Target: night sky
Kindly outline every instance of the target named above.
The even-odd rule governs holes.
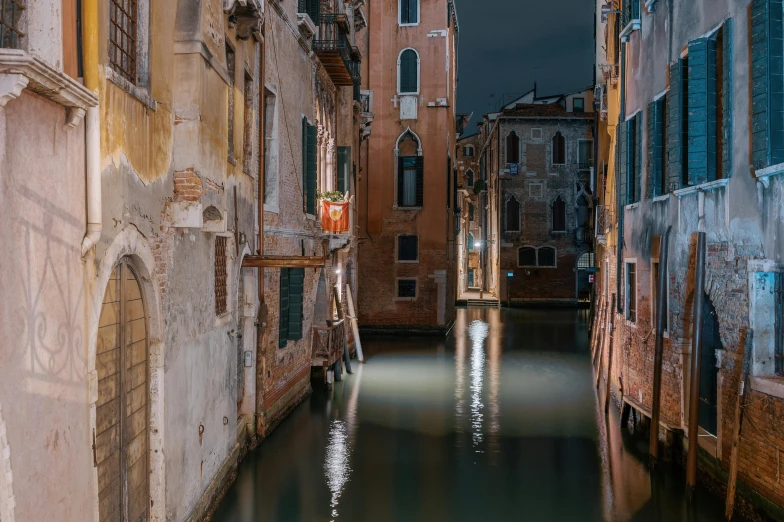
[[[475,113],[464,135],[474,132],[474,125],[488,111],[497,110],[505,96],[520,95],[532,88],[535,79],[538,83],[537,92],[539,96],[573,91],[592,85],[594,54],[593,32],[594,0],[456,0],[460,28],[459,43],[459,64],[458,113]]]

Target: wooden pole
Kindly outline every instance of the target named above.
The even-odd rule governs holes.
[[[604,297],[600,298],[599,306],[594,308],[594,310],[591,333],[591,342],[590,344],[592,360],[595,358],[596,348],[597,350],[598,334],[602,318],[603,298]]]
[[[324,267],[326,263],[325,257],[313,256],[282,256],[248,255],[243,258],[242,268],[297,268],[314,267],[312,268]]]
[[[605,403],[604,407],[605,413],[608,411],[610,398],[611,384],[611,374],[613,358],[613,346],[614,332],[615,314],[613,313],[611,317],[611,329],[608,350],[608,356],[607,375],[606,386]],[[613,295],[613,308],[615,307],[616,297],[617,296]]]
[[[347,290],[346,292],[348,309],[355,341],[355,346],[359,363],[364,363],[364,358],[359,333],[356,311],[354,306],[351,287],[348,283],[346,286]]]
[[[693,295],[693,324],[689,408],[687,471],[687,486],[689,497],[693,495],[696,486],[698,441],[699,433],[699,415],[702,333],[702,324],[704,309],[704,301],[703,296],[705,284],[706,234],[698,231],[695,273],[695,283]]]
[[[343,357],[347,373],[352,374],[350,359],[350,355],[348,352],[348,334],[346,327],[345,315],[339,297],[339,290],[337,285],[333,287],[333,295],[338,317],[340,321],[343,321],[344,342]]]
[[[659,433],[660,406],[663,350],[663,341],[666,318],[667,302],[666,291],[667,287],[668,245],[671,227],[669,227],[661,240],[659,264],[659,279],[657,283],[656,330],[653,374],[653,391],[649,447],[649,462],[651,467],[655,467],[658,461],[659,451],[658,437]]]
[[[734,509],[737,480],[739,445],[742,421],[743,419],[743,410],[746,387],[746,382],[749,376],[751,364],[752,344],[753,331],[748,327],[745,332],[745,340],[741,346],[742,366],[740,378],[738,384],[738,392],[734,407],[734,420],[732,437],[731,442],[731,451],[730,464],[725,511],[725,519],[730,522]]]
[[[602,367],[602,359],[604,351],[604,346],[606,338],[606,333],[607,327],[604,326],[599,341],[593,363],[596,373],[596,382],[595,384],[598,391]],[[605,303],[602,319],[602,323],[603,325],[607,322],[608,307],[608,303]],[[611,309],[609,313],[612,313]]]

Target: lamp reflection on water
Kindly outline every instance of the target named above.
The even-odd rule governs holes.
[[[476,320],[470,324],[468,329],[469,337],[472,341],[471,370],[471,390],[472,394],[471,403],[471,420],[473,444],[478,454],[483,451],[477,448],[483,441],[483,416],[482,411],[484,407],[482,400],[484,364],[485,360],[484,345],[484,340],[488,337],[489,327],[488,323]]]

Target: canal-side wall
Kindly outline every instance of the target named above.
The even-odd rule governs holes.
[[[688,428],[688,399],[694,329],[693,308],[695,299],[705,299],[706,313],[719,329],[715,339],[709,336],[711,326],[707,322],[700,357],[715,364],[703,365],[701,381],[711,383],[703,392],[705,402],[715,404],[714,427],[698,439],[703,453],[715,465],[703,467],[721,481],[729,467],[743,345],[746,332],[753,330],[751,372],[739,447],[740,494],[753,490],[761,508],[780,516],[771,506],[784,506],[779,453],[784,447],[784,387],[773,363],[783,318],[773,304],[780,298],[784,242],[780,233],[784,204],[784,182],[775,174],[783,169],[769,158],[760,160],[757,151],[771,146],[765,137],[765,117],[779,126],[781,116],[774,107],[750,99],[750,93],[764,97],[769,87],[747,65],[753,61],[775,76],[781,63],[768,62],[759,54],[760,30],[781,31],[781,18],[765,15],[767,9],[781,9],[781,2],[739,0],[723,2],[721,9],[711,2],[677,4],[657,2],[655,11],[641,10],[640,29],[632,32],[621,56],[628,57],[621,64],[620,130],[635,113],[642,121],[638,180],[631,180],[641,189],[636,200],[619,202],[615,197],[626,188],[620,182],[599,201],[615,211],[611,231],[619,234],[623,249],[605,248],[596,265],[605,270],[597,297],[599,314],[594,325],[604,332],[598,336],[603,376],[611,363],[611,382],[617,397],[633,401],[645,409],[651,408],[654,346],[655,267],[659,260],[661,239],[671,226],[667,272],[667,331],[663,340],[662,420],[679,434]],[[667,181],[662,195],[651,191],[655,148],[651,147],[650,103],[664,95],[668,108],[678,97],[670,65],[692,53],[690,95],[685,105],[698,103],[700,92],[691,83],[699,79],[699,63],[693,42],[702,37],[714,38],[721,30],[723,73],[719,99],[725,109],[717,115],[725,130],[714,139],[724,154],[718,160],[719,181],[684,183],[679,179],[679,141],[669,134],[663,148]],[[695,290],[696,232],[707,234],[706,286]],[[709,160],[695,156],[700,145],[690,121],[687,133],[691,149],[684,175],[693,176]],[[627,168],[622,156],[630,152],[621,142],[614,167]],[[619,301],[613,310],[610,305],[614,294]],[[607,28],[613,28],[612,14]],[[600,64],[609,57],[599,56]]]

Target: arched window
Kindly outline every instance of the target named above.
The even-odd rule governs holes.
[[[590,252],[585,252],[578,258],[577,269],[583,269],[592,268],[594,265],[594,253]]]
[[[554,136],[552,140],[552,165],[563,165],[566,163],[565,156],[565,139],[559,130]]]
[[[400,55],[398,62],[398,92],[401,94],[415,94],[419,93],[419,57],[416,51],[412,49],[405,49]]]
[[[529,266],[533,267],[537,266],[537,253],[535,248],[531,247],[523,247],[518,249],[518,266],[523,267]]]
[[[556,252],[555,248],[551,247],[542,247],[538,249],[538,267],[556,267]]]
[[[399,25],[414,25],[419,23],[419,0],[399,0]]]
[[[475,219],[475,208],[473,204],[469,202],[468,206],[469,216],[469,221],[473,222]]]
[[[506,201],[505,212],[505,221],[506,225],[505,230],[508,232],[520,232],[520,204],[514,196],[512,196]]]
[[[398,163],[397,186],[397,207],[422,207],[424,199],[424,166],[421,145],[417,136],[409,129],[402,134],[398,139],[396,152]]]
[[[474,238],[473,234],[469,233],[468,236],[468,250],[470,251],[475,249]]]
[[[566,205],[562,198],[558,196],[552,205],[552,232],[566,232]]]
[[[469,169],[468,169],[466,173],[466,185],[471,188],[474,184],[474,174],[473,170]]]
[[[519,138],[513,130],[511,133],[507,135],[506,142],[506,164],[515,164],[519,163],[520,159],[519,150]]]

